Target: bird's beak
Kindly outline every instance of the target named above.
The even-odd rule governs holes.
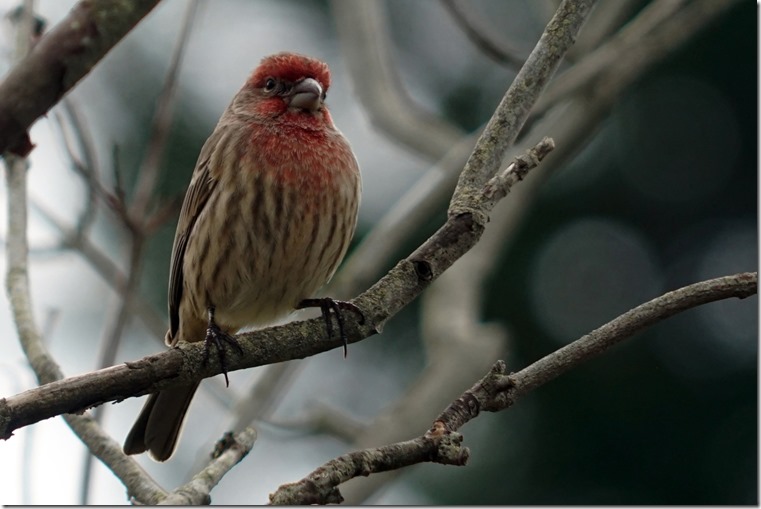
[[[313,78],[306,78],[295,84],[291,92],[291,97],[289,103],[290,107],[298,108],[308,110],[313,112],[320,108],[322,104],[322,100],[323,90],[321,85]]]

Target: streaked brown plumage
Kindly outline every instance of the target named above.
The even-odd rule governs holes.
[[[355,228],[360,196],[360,177],[357,162],[346,139],[334,126],[324,100],[330,81],[328,66],[317,60],[287,52],[265,58],[234,98],[201,150],[182,208],[173,245],[169,290],[170,328],[166,336],[167,345],[205,340],[211,309],[218,329],[229,335],[246,326],[267,324],[294,310],[302,300],[312,297],[332,276],[346,252]],[[148,451],[155,460],[164,461],[172,455],[188,407],[197,386],[165,390],[150,396],[123,446],[127,455]]]

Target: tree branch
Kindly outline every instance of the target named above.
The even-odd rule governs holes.
[[[487,124],[461,174],[449,207],[449,214],[477,213],[479,199],[476,195],[489,178],[495,174],[507,150],[515,141],[533,106],[554,74],[565,54],[573,44],[585,20],[596,1],[592,0],[563,0],[534,48],[499,105],[495,113]]]
[[[599,75],[593,96],[575,96],[570,104],[556,102],[550,105],[545,99],[550,90],[558,86],[564,75],[560,76],[550,84],[531,112],[532,117],[542,113],[542,117],[532,124],[532,131],[540,134],[522,137],[529,140],[536,139],[551,131],[560,148],[551,156],[549,164],[554,168],[576,152],[577,147],[584,146],[609,111],[615,100],[649,68],[657,64],[691,38],[721,13],[720,2],[707,1],[708,5],[686,5],[687,13],[676,15],[658,27],[653,37],[660,40],[659,44],[634,44],[630,46],[618,45],[613,67]],[[390,257],[416,234],[446,198],[450,196],[462,168],[475,142],[475,136],[471,135],[461,140],[431,169],[390,208],[388,212],[347,258],[331,284],[331,290],[339,295],[352,295],[366,288],[377,279],[389,262]],[[651,38],[650,32],[645,31],[639,17],[630,23],[630,30],[637,29],[643,38]],[[522,186],[521,197],[527,187],[536,188],[540,180],[533,178],[527,186]],[[631,55],[636,55],[637,65],[632,65]],[[545,175],[547,166],[545,162],[540,172]],[[584,59],[576,65],[586,65]]]
[[[143,395],[167,388],[188,385],[197,380],[222,373],[218,358],[212,356],[203,364],[204,348],[202,344],[188,343],[134,362],[118,365],[44,385],[0,401],[0,439],[8,439],[16,429],[62,413],[76,412],[109,401],[119,401],[127,397]],[[407,259],[403,260],[373,287],[353,301],[363,310],[365,321],[361,326],[355,319],[346,320],[345,327],[349,342],[356,342],[376,333],[387,319],[394,315],[415,298],[437,277],[477,242],[485,225],[475,222],[469,213],[449,218],[442,228]],[[311,356],[342,345],[340,338],[327,338],[322,318],[318,318],[237,335],[244,354],[227,358],[228,371]],[[540,158],[527,156],[526,160],[538,162]],[[490,206],[487,202],[482,209],[488,212]]]
[[[15,66],[0,84],[0,154],[8,150],[15,154],[26,155],[33,147],[27,132],[32,123],[45,114],[67,92],[120,40],[157,4],[159,0],[135,0],[128,2],[117,0],[82,0],[72,10],[69,15],[41,39],[26,58]]]
[[[541,359],[520,371],[508,376],[505,361],[498,361],[486,375],[447,407],[435,420],[431,429],[418,438],[381,447],[356,451],[329,461],[298,482],[282,485],[270,498],[271,504],[287,504],[291,505],[341,503],[344,499],[338,489],[339,485],[353,478],[400,468],[423,462],[434,462],[458,466],[466,464],[470,453],[468,448],[461,446],[463,436],[456,432],[468,422],[478,416],[481,410],[495,412],[507,409],[521,396],[605,351],[611,346],[658,322],[685,310],[710,302],[733,297],[744,298],[757,293],[757,273],[741,273],[698,283],[667,293],[633,309],[585,336]]]
[[[274,505],[295,505],[341,503],[344,499],[336,487],[353,478],[401,468],[423,462],[433,462],[442,464],[462,466],[468,462],[469,450],[461,447],[462,435],[448,432],[440,426],[435,426],[422,436],[412,440],[346,454],[329,461],[298,482],[283,485],[274,493],[270,495],[270,503]]]
[[[193,477],[191,481],[175,490],[158,504],[162,505],[209,505],[211,501],[210,492],[232,468],[240,462],[251,451],[258,435],[253,427],[249,427],[237,434],[228,433],[219,441],[212,455],[212,460],[206,467]]]
[[[557,30],[558,17],[553,18],[528,59],[524,68],[516,77],[492,118],[478,140],[474,151],[474,140],[469,137],[448,144],[448,149],[437,167],[431,170],[396,204],[372,233],[362,241],[356,251],[348,258],[333,285],[342,296],[358,289],[364,289],[377,275],[396,247],[400,245],[414,232],[419,231],[420,224],[430,216],[429,212],[438,207],[439,200],[449,195],[464,160],[468,174],[478,171],[480,186],[475,179],[466,186],[461,174],[455,197],[450,205],[450,214],[456,214],[458,210],[469,207],[463,200],[468,186],[475,186],[479,189],[497,170],[499,164],[505,156],[505,152],[516,138],[540,93],[543,85],[550,79],[556,68],[581,26],[581,18],[588,14],[590,6],[584,2],[565,30]],[[481,160],[491,153],[488,169]],[[562,14],[567,14],[571,9],[566,6]],[[519,118],[513,113],[523,111]],[[457,205],[455,200],[463,201]],[[537,93],[530,93],[535,88]]]
[[[21,346],[40,383],[45,384],[55,383],[63,377],[63,373],[44,345],[35,323],[28,278],[27,203],[26,178],[26,159],[6,153],[4,157],[6,165],[6,174],[8,189],[8,220],[7,253],[8,261],[6,287]],[[93,419],[86,415],[65,415],[65,421],[95,455],[119,476],[129,489],[144,490],[144,500],[154,503],[163,491],[139,466],[135,461],[122,453],[119,445],[107,435]],[[0,403],[0,428],[6,421],[7,415],[2,415],[6,400],[2,399]]]
[[[634,308],[577,340],[535,362],[517,373],[507,375],[504,362],[498,362],[492,371],[448,407],[437,419],[449,430],[454,431],[478,415],[481,410],[495,412],[508,408],[520,397],[586,361],[598,356],[612,346],[656,323],[688,309],[719,300],[730,298],[745,298],[758,293],[758,272],[748,272],[718,278],[697,283],[672,291]]]
[[[447,268],[477,243],[484,229],[495,200],[485,198],[482,191],[487,179],[475,190],[476,182],[486,176],[491,177],[498,168],[471,161],[486,158],[497,163],[510,143],[498,138],[514,139],[525,118],[514,117],[507,109],[512,108],[528,113],[538,93],[521,92],[529,79],[538,84],[545,83],[574,39],[591,7],[593,0],[564,1],[513,84],[509,89],[476,146],[473,155],[463,171],[471,177],[461,178],[459,188],[465,208],[457,207],[458,195],[454,197],[448,221],[411,255],[397,264],[387,275],[354,301],[364,312],[365,322],[362,326],[352,321],[347,322],[347,336],[353,343],[378,332],[387,319],[393,316],[416,297]],[[8,438],[16,428],[62,413],[75,411],[105,402],[148,393],[174,386],[188,385],[194,381],[222,372],[217,358],[202,366],[203,345],[184,344],[179,347],[135,362],[108,368],[31,390],[0,402],[0,438]],[[228,363],[229,371],[313,355],[339,345],[339,339],[326,338],[319,319],[242,334],[238,338],[245,353],[239,357],[233,356]],[[506,127],[503,122],[508,118],[517,119]],[[518,104],[521,99],[527,103]]]
[[[179,72],[185,53],[193,24],[199,8],[198,0],[192,0],[185,6],[185,13],[176,45],[159,98],[156,103],[156,107],[152,121],[148,146],[139,168],[134,196],[129,211],[134,221],[145,222],[149,212],[149,205],[154,196],[156,186],[161,168],[162,157],[166,147],[169,135],[173,109],[175,101]]]

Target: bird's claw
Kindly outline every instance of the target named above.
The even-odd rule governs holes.
[[[209,322],[206,333],[204,349],[203,365],[206,365],[209,359],[211,345],[214,344],[217,349],[219,360],[225,379],[226,387],[229,387],[229,381],[227,371],[226,353],[224,345],[226,343],[243,355],[243,350],[238,341],[232,336],[221,330],[214,321],[214,314],[213,309],[209,309]]]
[[[297,305],[297,309],[301,309],[313,307],[319,307],[325,322],[327,333],[329,338],[333,336],[333,331],[331,317],[331,310],[335,316],[339,331],[339,336],[343,343],[344,357],[346,357],[348,352],[348,339],[345,332],[344,319],[341,310],[349,310],[355,313],[359,316],[359,323],[364,325],[365,321],[364,315],[360,308],[350,302],[337,300],[325,297],[326,298],[320,298],[304,299]]]

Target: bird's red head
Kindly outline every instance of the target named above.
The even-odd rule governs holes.
[[[330,85],[330,72],[327,64],[309,57],[292,53],[281,53],[264,58],[250,77],[244,88],[253,92],[249,110],[258,116],[271,119],[278,118],[283,122],[294,126],[299,125],[303,127],[332,126],[332,121],[324,105],[327,90]]]
[[[330,87],[330,72],[327,64],[315,59],[302,55],[284,52],[271,56],[265,57],[247,82],[255,88],[263,88],[266,84],[266,80],[270,77],[278,78],[293,83],[304,78],[313,78],[322,86],[324,92]]]

